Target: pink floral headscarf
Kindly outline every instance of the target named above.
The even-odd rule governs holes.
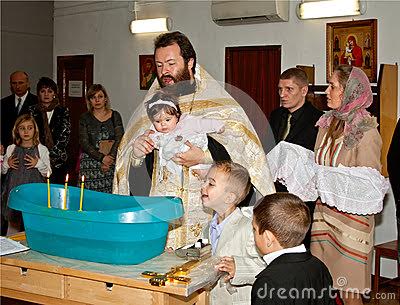
[[[342,102],[342,104],[339,108],[327,112],[317,121],[316,126],[328,129],[334,117],[345,122],[343,134],[344,138],[343,143],[346,149],[350,149],[357,145],[362,138],[365,132],[372,128],[376,128],[378,125],[374,116],[373,118],[366,109],[372,104],[373,100],[371,87],[367,75],[359,68],[353,67],[346,85]]]

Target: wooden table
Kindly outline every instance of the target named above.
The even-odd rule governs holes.
[[[1,279],[0,285],[1,296],[44,304],[109,304],[168,305],[209,305],[209,291],[202,289],[206,284],[194,287],[180,285],[159,287],[150,285],[146,279],[140,279],[139,270],[144,271],[163,261],[169,262],[169,264],[176,265],[175,260],[181,260],[170,254],[163,254],[156,258],[139,265],[125,266],[117,266],[80,261],[42,254],[35,251],[28,251],[0,257]],[[163,266],[167,271],[171,266]]]

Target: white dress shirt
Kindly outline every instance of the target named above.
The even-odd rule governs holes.
[[[303,253],[307,251],[303,243],[301,245],[289,248],[282,249],[265,255],[264,254],[263,259],[267,264],[268,265],[270,265],[273,260],[284,254],[289,253]]]
[[[19,109],[21,109],[29,92],[27,91],[23,96],[19,97],[15,94],[14,93],[15,99],[15,107],[17,107],[19,102],[19,100],[17,99],[21,98],[21,104]]]

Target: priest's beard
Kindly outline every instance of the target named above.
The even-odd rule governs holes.
[[[185,66],[180,70],[176,76],[168,75],[164,75],[160,77],[157,74],[157,78],[161,87],[162,87],[164,91],[177,96],[180,96],[192,93],[195,91],[196,86],[194,80],[192,83],[190,76],[187,63],[185,63]],[[171,78],[174,82],[174,83],[170,85],[164,83],[163,78],[167,78],[165,77]]]

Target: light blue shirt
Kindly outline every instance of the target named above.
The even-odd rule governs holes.
[[[227,222],[228,218],[229,219],[236,209],[240,209],[236,208],[233,212],[220,223],[218,225],[217,221],[218,215],[219,214],[215,213],[210,223],[210,237],[212,249],[212,253],[213,255],[215,254],[219,239],[224,227]]]
[[[303,243],[301,245],[289,248],[282,249],[265,255],[264,254],[263,259],[267,264],[267,265],[271,264],[272,261],[282,255],[288,253],[301,253],[306,252],[306,249]]]

